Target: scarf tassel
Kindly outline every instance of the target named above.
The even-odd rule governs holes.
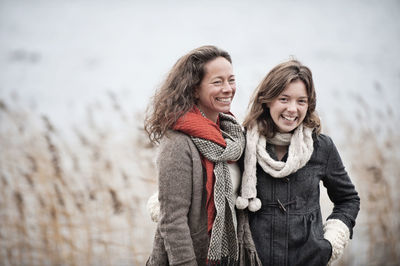
[[[209,266],[232,266],[237,265],[237,260],[235,260],[229,257],[222,257],[221,260],[209,260],[207,259],[206,265]]]
[[[250,211],[254,212],[258,211],[261,207],[262,206],[261,202],[259,198],[251,198],[249,199],[239,196],[238,197],[235,204],[237,208],[242,210],[247,208],[247,206]]]

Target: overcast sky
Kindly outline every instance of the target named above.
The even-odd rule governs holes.
[[[79,119],[85,106],[106,99],[106,91],[112,91],[119,97],[122,104],[132,111],[144,110],[154,90],[177,59],[192,49],[205,44],[213,44],[227,50],[232,56],[238,87],[232,110],[239,117],[243,116],[252,91],[271,68],[292,55],[312,69],[317,89],[318,101],[317,109],[331,124],[336,110],[341,109],[354,114],[354,97],[348,95],[360,95],[378,109],[388,104],[395,107],[400,100],[400,1],[288,1],[121,1],[108,1],[0,0],[0,97],[9,103],[12,95],[17,95],[20,103],[33,107],[40,113],[46,113],[59,123]],[[397,108],[393,109],[399,119],[400,113]]]

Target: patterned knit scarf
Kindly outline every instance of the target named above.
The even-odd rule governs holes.
[[[219,113],[219,126],[203,116],[198,108],[194,107],[193,109],[177,120],[174,129],[190,135],[194,143],[206,162],[207,181],[212,180],[215,176],[214,193],[214,204],[209,204],[214,206],[216,212],[212,227],[210,241],[207,258],[207,263],[211,265],[216,265],[222,263],[234,264],[238,259],[238,244],[236,230],[236,218],[234,214],[233,186],[228,167],[227,162],[238,160],[243,152],[245,145],[245,139],[241,127],[232,115]],[[210,166],[212,167],[212,171],[209,170]]]
[[[283,134],[277,133],[274,138],[268,140],[268,142],[277,145],[289,145],[288,152],[288,157],[286,162],[273,160],[266,150],[266,140],[265,136],[259,134],[258,126],[252,127],[247,133],[247,144],[245,154],[244,170],[241,189],[241,196],[237,198],[236,205],[237,209],[243,209],[249,206],[249,210],[255,212],[261,208],[261,201],[257,198],[256,181],[256,169],[257,163],[261,166],[264,171],[275,178],[280,178],[288,176],[304,166],[309,160],[313,151],[312,128],[304,127],[301,123],[292,134]]]

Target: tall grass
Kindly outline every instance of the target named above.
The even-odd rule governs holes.
[[[143,265],[151,247],[154,226],[144,208],[148,196],[155,190],[154,149],[148,142],[137,121],[144,121],[138,113],[130,115],[122,110],[115,96],[111,94],[106,104],[98,104],[87,107],[87,120],[78,125],[72,125],[67,131],[58,129],[47,116],[40,116],[33,111],[24,109],[16,103],[0,101],[0,118],[1,122],[0,137],[1,154],[0,161],[0,265]],[[98,119],[111,113],[112,121]]]
[[[361,200],[361,208],[354,232],[354,237],[341,260],[335,265],[399,265],[400,259],[400,198],[398,190],[400,186],[400,119],[399,114],[393,110],[380,86],[376,83],[376,92],[380,95],[382,104],[374,106],[370,105],[361,95],[352,95],[351,102],[357,106],[354,119],[347,119],[348,116],[337,109],[336,127],[340,129],[343,137],[338,144],[343,152],[344,162],[357,189]]]
[[[81,123],[60,128],[55,125],[48,116],[38,114],[33,110],[24,108],[17,102],[0,100],[0,265],[144,265],[151,248],[155,226],[151,221],[145,209],[146,200],[156,189],[154,160],[156,149],[147,140],[142,128],[143,116],[138,113],[128,113],[120,103],[117,96],[110,93],[106,101],[87,106],[85,119]],[[398,192],[400,168],[400,135],[397,129],[399,120],[392,110],[376,111],[361,98],[355,100],[359,105],[357,124],[351,123],[338,111],[338,125],[344,132],[345,138],[336,142],[361,198],[361,209],[354,233],[354,237],[341,260],[335,265],[396,265],[400,258],[400,224],[399,220],[400,208]]]

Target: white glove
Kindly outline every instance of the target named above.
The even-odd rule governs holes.
[[[147,204],[147,209],[150,214],[152,221],[157,223],[159,221],[160,211],[160,205],[158,199],[158,192],[156,192],[148,199]]]
[[[338,219],[330,219],[324,224],[323,228],[324,234],[324,238],[328,240],[332,247],[332,254],[328,264],[329,265],[334,261],[338,259],[343,253],[344,249],[349,241],[350,232],[348,226]]]

